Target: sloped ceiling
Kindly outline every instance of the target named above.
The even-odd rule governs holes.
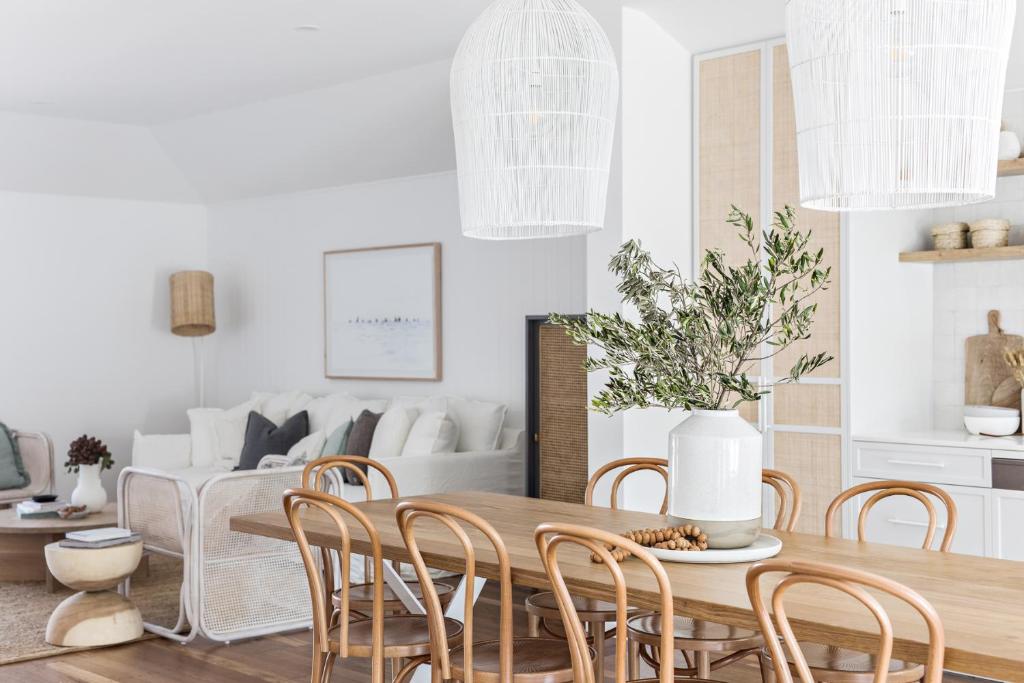
[[[288,0],[179,0],[170,3],[163,0],[5,0],[0,32],[0,62],[15,68],[0,69],[0,190],[123,197],[147,200],[208,203],[450,170],[455,167],[448,99],[448,68],[459,38],[490,0]],[[618,17],[623,3],[647,13],[689,51],[696,53],[783,34],[785,0],[581,0],[605,25],[614,43],[620,41]],[[1018,18],[1008,87],[1024,88],[1024,19]]]

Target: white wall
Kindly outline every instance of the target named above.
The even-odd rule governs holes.
[[[623,239],[638,239],[660,265],[678,264],[685,277],[692,277],[692,212],[691,103],[692,55],[646,12],[626,7],[623,11],[623,126]],[[685,417],[682,412],[657,409],[634,409],[623,414],[623,457],[666,457],[667,433]],[[624,492],[624,504],[633,509],[658,509],[665,483],[656,474],[646,478],[646,473],[629,480]]]
[[[184,410],[194,403],[193,359],[190,341],[170,334],[168,276],[176,270],[205,266],[205,208],[194,206],[0,192],[0,243],[5,257],[0,272],[0,307],[5,322],[0,357],[0,416],[11,428],[49,432],[55,443],[58,491],[66,495],[73,487],[73,477],[61,469],[70,441],[85,432],[107,443],[116,462],[116,470],[104,475],[107,492],[113,498],[116,471],[129,462],[132,431],[179,432],[188,428]]]
[[[933,386],[932,369],[932,281],[930,267],[898,262],[898,252],[926,248],[925,234],[935,220],[932,211],[893,211],[845,214],[843,229],[847,236],[849,311],[843,322],[849,341],[850,430],[853,435],[930,429]]]
[[[252,390],[302,389],[314,393],[347,392],[366,397],[444,393],[505,401],[512,407],[511,423],[522,427],[525,401],[525,315],[582,311],[585,303],[584,244],[582,238],[517,242],[488,242],[461,236],[455,173],[439,174],[221,204],[210,207],[210,267],[217,279],[219,325],[207,366],[211,405],[230,405],[245,399]],[[444,380],[438,383],[334,380],[324,379],[322,303],[323,290],[322,253],[329,250],[433,241],[442,242]]]
[[[1009,334],[1024,335],[1024,265],[1019,261],[937,264],[931,266],[934,283],[934,373],[935,379],[934,426],[939,429],[958,429],[962,427],[962,414],[964,402],[965,340],[969,336],[987,333],[987,311],[994,309],[1001,311],[1003,329]],[[1024,177],[1008,177],[997,180],[997,192],[995,200],[981,204],[935,212],[937,221],[953,220],[967,222],[984,218],[1007,218],[1013,226],[1010,237],[1011,244],[1024,244]],[[1005,94],[1004,119],[1018,135],[1024,135],[1024,89],[1016,89]]]

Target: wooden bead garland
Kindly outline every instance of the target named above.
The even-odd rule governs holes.
[[[684,551],[702,551],[708,548],[708,537],[698,526],[687,524],[676,527],[668,527],[657,529],[646,529],[634,530],[621,534],[625,538],[644,547],[652,547],[662,549]],[[630,557],[632,553],[620,547],[611,547],[605,544],[615,562],[621,562]],[[600,563],[604,560],[596,553],[591,553],[591,562]]]

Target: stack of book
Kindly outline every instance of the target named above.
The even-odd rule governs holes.
[[[104,548],[138,542],[142,539],[140,534],[127,529],[116,527],[101,528],[70,532],[66,534],[65,540],[60,541],[60,547],[69,548]]]
[[[17,517],[21,519],[57,518],[59,509],[68,504],[64,501],[57,500],[46,502],[39,502],[28,500],[17,503],[16,510]]]

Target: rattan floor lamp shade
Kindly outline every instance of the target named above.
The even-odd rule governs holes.
[[[995,197],[998,139],[1007,66],[1017,0],[787,0],[787,38],[796,115],[801,204],[807,208],[836,211],[927,208],[968,204]]]
[[[170,276],[171,306],[171,330],[175,335],[191,337],[205,336],[214,332],[216,328],[214,301],[214,279],[211,273],[203,271],[180,271]]]
[[[586,233],[603,228],[618,99],[618,70],[612,46],[597,21],[574,0],[497,0],[472,24],[459,45],[451,70],[451,102],[456,148],[462,229],[466,236],[487,239],[523,239],[566,236]]]
[[[181,271],[171,275],[170,280],[171,308],[171,332],[177,335],[193,338],[193,350],[196,373],[195,378],[199,407],[205,407],[205,365],[202,346],[202,338],[214,332],[216,328],[214,301],[214,279],[211,273],[203,271]]]

